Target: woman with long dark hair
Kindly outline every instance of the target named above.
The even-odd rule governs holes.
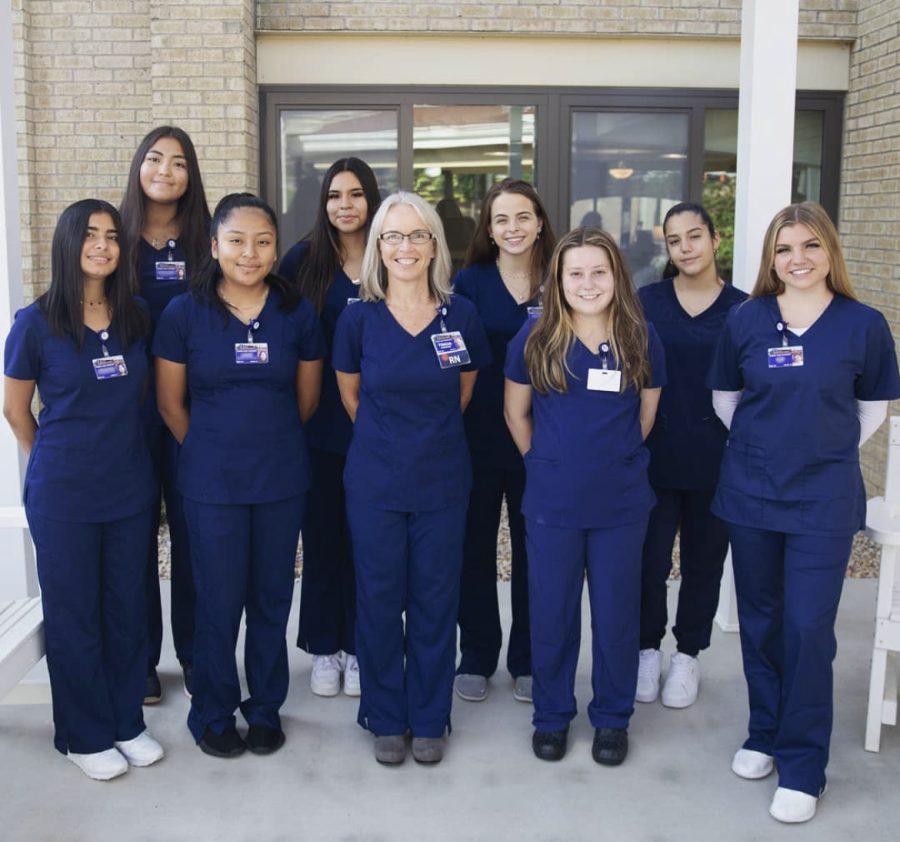
[[[163,125],[145,135],[133,157],[121,209],[125,234],[132,248],[130,262],[140,295],[147,301],[154,327],[170,299],[185,291],[190,277],[199,270],[209,251],[209,214],[196,152],[188,134],[178,127]],[[157,672],[163,635],[158,572],[158,537],[161,503],[164,498],[171,545],[171,618],[174,649],[182,668],[185,692],[190,696],[192,681],[195,594],[182,501],[177,488],[175,472],[178,446],[158,414],[152,383],[147,402],[149,445],[160,483],[150,531],[147,557],[148,633],[150,644],[144,700],[145,705],[161,701],[162,689]]]
[[[303,426],[318,403],[324,345],[314,307],[274,272],[278,228],[273,210],[251,194],[229,194],[218,203],[212,222],[211,260],[192,282],[192,290],[173,299],[161,317],[154,340],[160,413],[180,446],[177,484],[183,496],[197,591],[193,698],[187,724],[202,751],[216,757],[235,757],[247,749],[260,755],[274,752],[285,743],[279,712],[287,693],[289,677],[285,633],[293,592],[294,564],[310,473]],[[242,613],[246,612],[245,665],[249,697],[242,702],[235,653]],[[245,741],[234,725],[238,705],[249,726]]]
[[[29,461],[25,479],[25,510],[35,547],[42,594],[45,641],[52,696],[56,747],[93,779],[106,780],[125,773],[129,765],[146,766],[162,758],[163,750],[146,730],[141,708],[146,670],[146,586],[144,554],[154,492],[153,472],[140,413],[148,372],[147,339],[150,319],[132,293],[128,243],[117,211],[106,202],[87,198],[70,206],[61,215],[53,237],[50,288],[31,305],[18,312],[6,343],[4,414]],[[37,421],[30,408],[36,388],[43,404]]]
[[[342,405],[329,355],[337,320],[345,308],[359,298],[360,269],[371,220],[381,202],[374,173],[366,163],[352,156],[335,161],[323,177],[315,225],[306,238],[292,247],[281,261],[279,272],[286,279],[295,280],[299,291],[314,304],[321,320],[328,349],[319,406],[306,428],[312,474],[303,529],[303,567],[297,645],[314,656],[310,680],[312,691],[321,696],[334,696],[340,692],[342,676],[345,695],[358,696],[360,689],[355,640],[356,614],[355,580],[343,482],[343,474],[353,426]]]

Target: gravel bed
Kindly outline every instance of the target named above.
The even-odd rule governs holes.
[[[847,575],[852,578],[875,578],[879,575],[880,548],[861,532],[855,536]],[[505,503],[498,540],[498,580],[508,581],[510,577],[510,543]],[[163,522],[159,535],[159,569],[161,578],[168,579],[170,570],[170,551],[168,526]],[[671,578],[675,579],[679,578],[679,549],[677,539],[673,555],[673,566]],[[295,572],[298,577],[302,571],[302,541],[298,547]]]

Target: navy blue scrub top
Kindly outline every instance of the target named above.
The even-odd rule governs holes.
[[[338,319],[350,300],[359,298],[359,285],[354,283],[340,268],[329,284],[320,318],[327,348],[324,367],[320,400],[316,413],[306,424],[305,431],[310,447],[333,453],[346,454],[352,437],[353,425],[342,404],[331,359],[331,350]],[[296,244],[286,253],[279,266],[279,275],[295,284],[299,269],[308,254],[309,242],[301,242]]]
[[[264,364],[236,364],[235,344],[248,342],[248,327],[230,314],[226,317],[208,302],[188,292],[175,298],[163,312],[153,343],[153,355],[187,366],[190,409],[189,429],[180,449],[177,486],[185,498],[211,503],[235,505],[264,503],[298,495],[309,489],[310,471],[303,425],[300,417],[296,389],[297,368],[300,361],[322,359],[326,349],[314,307],[304,298],[292,312],[279,310],[280,296],[272,289],[257,320],[260,327],[253,332],[254,341],[268,344],[269,362]]]
[[[109,338],[102,344],[99,334],[86,327],[80,350],[69,336],[55,336],[37,302],[17,312],[5,348],[5,374],[10,378],[35,381],[42,403],[35,442],[29,460],[24,483],[24,498],[34,511],[48,518],[70,522],[107,522],[135,515],[150,506],[155,497],[154,476],[141,419],[140,409],[149,369],[147,347],[143,340],[135,341],[127,350],[122,347],[114,320],[108,330]],[[91,361],[104,356],[101,345],[105,344],[110,356],[123,355],[128,375],[98,381]]]
[[[471,466],[460,406],[460,371],[475,371],[490,362],[490,347],[473,304],[465,298],[453,296],[444,316],[446,331],[460,331],[472,361],[468,365],[441,369],[430,336],[442,332],[439,315],[414,337],[397,322],[384,301],[358,302],[347,308],[339,319],[333,345],[333,363],[336,371],[361,374],[360,399],[344,476],[346,490],[356,498],[380,510],[408,512],[432,511],[465,502],[471,489]]]
[[[474,302],[486,332],[492,355],[492,362],[479,371],[471,402],[464,415],[465,428],[472,456],[481,462],[505,469],[514,469],[521,466],[522,460],[503,417],[504,371],[507,345],[528,318],[527,309],[532,302],[518,304],[509,293],[494,262],[484,262],[461,270],[454,278],[454,292]]]
[[[646,475],[650,456],[640,430],[640,394],[632,383],[621,393],[587,390],[588,369],[602,367],[602,358],[576,339],[567,357],[567,393],[551,391],[544,395],[532,390],[533,435],[531,448],[525,456],[527,478],[522,507],[525,517],[545,525],[580,529],[603,528],[634,522],[646,517],[656,500]],[[508,379],[521,384],[531,384],[524,356],[525,343],[536,322],[531,321],[524,325],[509,345],[505,373]],[[665,358],[661,343],[652,325],[648,325],[651,378],[647,388],[663,387],[666,382]],[[609,353],[608,368],[617,368],[615,357]]]
[[[646,318],[653,323],[665,349],[667,381],[661,397],[654,426],[646,442],[651,455],[649,473],[651,485],[658,488],[714,491],[728,432],[713,410],[710,390],[704,384],[717,342],[730,309],[747,298],[747,293],[725,284],[715,300],[703,313],[692,316],[683,309],[676,296],[672,277],[659,282],[643,287],[638,293]]]
[[[157,279],[157,263],[174,262],[183,262],[187,270],[186,257],[183,249],[177,240],[172,241],[176,244],[171,248],[167,243],[160,249],[155,249],[142,236],[139,241],[140,271],[140,294],[147,301],[153,325],[157,324],[162,313],[168,304],[174,297],[187,291],[187,276],[176,279]]]
[[[846,535],[864,527],[865,491],[859,465],[859,426],[856,401],[888,400],[900,397],[900,382],[893,338],[881,312],[837,294],[819,318],[800,338],[787,330],[788,344],[803,346],[803,366],[768,368],[768,349],[782,346],[782,334],[775,326],[782,320],[775,296],[767,296],[745,302],[730,313],[717,347],[707,383],[714,390],[743,391],[732,422],[712,511],[724,520],[741,525],[795,534]]]

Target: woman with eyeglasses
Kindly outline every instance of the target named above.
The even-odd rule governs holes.
[[[375,757],[380,763],[397,764],[405,759],[407,732],[412,734],[412,754],[418,762],[435,763],[443,758],[445,732],[449,729],[456,646],[456,627],[465,518],[471,484],[471,469],[461,414],[471,398],[477,370],[490,360],[490,349],[473,304],[450,293],[450,258],[439,217],[432,207],[415,193],[399,192],[387,198],[374,216],[362,265],[360,302],[348,306],[338,321],[332,358],[343,403],[354,425],[344,477],[357,580],[357,651],[361,682],[360,725],[375,734]]]
[[[464,421],[473,464],[473,486],[467,517],[459,617],[461,656],[454,685],[457,696],[468,701],[482,701],[488,696],[488,680],[496,670],[503,641],[497,593],[497,542],[502,503],[506,498],[511,548],[511,623],[505,664],[514,681],[513,694],[518,701],[532,702],[531,653],[529,634],[527,560],[521,503],[526,471],[503,417],[504,365],[507,345],[529,317],[536,317],[541,309],[541,285],[556,241],[542,202],[533,186],[522,180],[508,178],[490,188],[484,198],[478,223],[462,269],[454,279],[454,292],[474,302],[491,344],[492,362],[480,372]]]

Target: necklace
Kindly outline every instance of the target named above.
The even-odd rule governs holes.
[[[522,272],[512,272],[503,268],[498,257],[495,261],[495,263],[502,280],[517,304],[523,304],[529,297],[531,272],[526,270]],[[526,286],[524,291],[521,290],[521,281],[526,281]]]
[[[97,307],[105,306],[107,301],[105,297],[101,297],[101,298],[95,301],[93,300],[81,301],[82,304],[87,304],[87,306],[92,308]]]
[[[253,315],[246,316],[246,321],[252,321],[258,317],[265,305],[269,292],[269,287],[266,285],[261,301],[255,303],[247,306],[241,306],[233,303],[219,290],[219,296],[224,303],[232,310],[241,315],[249,313]]]

